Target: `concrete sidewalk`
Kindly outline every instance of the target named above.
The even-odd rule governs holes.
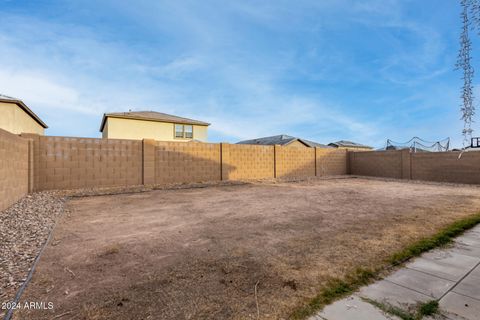
[[[439,301],[441,315],[436,315],[433,319],[456,319],[480,320],[480,225],[456,239],[453,246],[445,249],[439,249],[428,252],[410,262],[403,268],[395,272],[383,280],[363,288],[354,295],[325,307],[323,311],[314,316],[311,320],[370,320],[400,319],[397,317],[386,314],[367,301],[372,300],[385,305],[390,305],[405,310],[410,310],[419,304],[435,300]]]

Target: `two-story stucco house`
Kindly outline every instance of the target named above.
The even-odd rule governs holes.
[[[44,130],[49,127],[21,100],[0,94],[0,129],[8,131],[14,134],[29,133],[44,135]]]
[[[192,140],[206,142],[209,123],[153,111],[126,112],[108,113],[104,114],[100,128],[103,138],[112,139],[131,139],[135,140],[148,139],[153,139],[163,141],[172,141],[187,142]]]

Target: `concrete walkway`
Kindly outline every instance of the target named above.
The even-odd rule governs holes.
[[[453,247],[439,249],[426,253],[410,262],[403,268],[395,272],[383,280],[363,288],[354,295],[325,307],[322,311],[310,319],[312,320],[372,320],[398,319],[400,318],[386,314],[366,301],[371,300],[405,310],[410,310],[420,303],[435,300],[439,301],[441,315],[431,319],[457,319],[480,320],[480,225],[456,239]]]

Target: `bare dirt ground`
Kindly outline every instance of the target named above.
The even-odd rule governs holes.
[[[383,181],[376,179],[352,179],[314,180],[292,183],[264,183],[177,190],[161,190],[142,193],[78,198],[70,200],[67,205],[69,213],[63,216],[55,231],[53,240],[46,249],[34,274],[33,279],[22,298],[22,302],[36,301],[53,302],[54,310],[17,310],[14,319],[125,319],[257,319],[257,307],[254,289],[257,282],[259,319],[286,319],[293,309],[305,303],[332,277],[339,277],[358,267],[372,267],[382,263],[391,253],[420,238],[434,233],[447,224],[480,210],[480,187]]]

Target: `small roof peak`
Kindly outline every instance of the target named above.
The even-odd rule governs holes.
[[[21,99],[20,99],[9,96],[8,95],[0,94],[0,102],[9,103],[15,104],[22,109],[32,118],[41,126],[45,129],[49,127],[27,106]]]

